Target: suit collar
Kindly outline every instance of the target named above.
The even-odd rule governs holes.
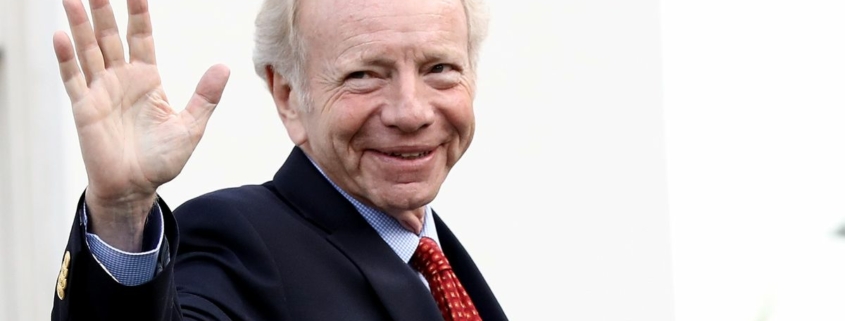
[[[497,300],[475,264],[469,255],[449,228],[445,224],[435,212],[434,217],[434,222],[438,227],[438,233],[442,250],[449,261],[456,276],[467,291],[483,320],[488,321],[493,321],[508,320]]]
[[[295,147],[285,163],[274,177],[273,184],[281,196],[304,217],[326,233],[326,239],[353,262],[369,282],[393,319],[415,321],[442,320],[439,311],[430,293],[410,266],[403,262],[356,210],[349,201],[345,199],[315,167],[300,148]]]
[[[306,153],[306,156],[310,162],[317,170],[332,186],[337,191],[349,202],[364,219],[405,263],[409,262],[417,248],[421,237],[429,237],[439,244],[439,239],[436,232],[436,228],[433,218],[433,213],[430,206],[426,205],[424,209],[425,211],[422,230],[420,236],[405,229],[399,222],[387,214],[375,208],[369,206],[359,201],[344,191],[328,178],[318,165]]]

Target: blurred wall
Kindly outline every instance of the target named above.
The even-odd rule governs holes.
[[[434,205],[472,254],[512,320],[672,320],[672,294],[661,87],[660,7],[657,1],[600,0],[555,2],[490,0],[491,33],[482,53],[476,113],[478,123],[475,142],[445,184]],[[17,18],[3,22],[6,30],[28,29],[10,46],[21,52],[8,64],[18,66],[7,75],[7,94],[16,93],[0,106],[4,111],[3,135],[15,149],[3,149],[11,161],[4,170],[15,177],[3,187],[16,192],[3,200],[0,223],[4,232],[2,251],[14,253],[15,265],[0,264],[0,317],[4,320],[46,320],[73,209],[86,181],[67,100],[61,88],[50,42],[53,29],[67,30],[58,0],[3,1],[14,5]],[[181,1],[150,1],[162,78],[172,104],[178,108],[186,103],[204,69],[220,61],[233,69],[229,85],[200,145],[180,176],[159,191],[173,207],[202,193],[229,186],[260,183],[270,178],[292,148],[263,83],[253,74],[251,61],[252,21],[260,1],[185,0]],[[117,1],[118,25],[125,25],[125,4]]]
[[[65,157],[72,141],[67,135],[72,134],[69,109],[57,73],[51,48],[51,33],[62,25],[59,19],[60,1],[3,1],[0,11],[0,20],[2,55],[0,59],[0,137],[0,242],[0,320],[47,320],[51,303],[50,295],[54,289],[62,252],[70,222],[75,194],[66,188],[68,169]]]
[[[753,0],[663,0],[662,9],[663,60],[670,211],[672,218],[672,251],[677,319],[686,321],[793,320],[845,320],[845,239],[840,231],[845,223],[845,18],[845,2],[833,0],[775,1]]]

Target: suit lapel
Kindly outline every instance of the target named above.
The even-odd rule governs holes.
[[[429,291],[408,264],[402,261],[357,211],[319,172],[297,146],[274,178],[274,185],[283,199],[299,211],[302,216],[326,232],[326,239],[353,262],[369,282],[390,315],[396,320],[421,321],[442,320],[440,313]]]
[[[475,264],[469,255],[451,231],[435,212],[434,219],[437,228],[437,232],[441,247],[445,255],[448,259],[457,277],[468,293],[479,313],[484,321],[491,321],[508,320],[497,300]]]

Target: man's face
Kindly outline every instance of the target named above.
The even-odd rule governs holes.
[[[472,106],[475,85],[467,51],[468,34],[465,14],[460,0],[411,1],[335,0],[302,1],[297,23],[305,39],[307,87],[311,97],[310,112],[301,113],[297,121],[303,132],[301,141],[295,141],[324,171],[336,184],[359,200],[394,215],[409,211],[417,211],[433,200],[449,171],[467,149],[473,137],[474,121]]]

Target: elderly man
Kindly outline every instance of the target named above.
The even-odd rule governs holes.
[[[347,0],[266,0],[257,18],[255,66],[265,80],[290,137],[297,146],[272,180],[264,184],[221,190],[188,201],[172,213],[157,196],[156,189],[179,174],[199,141],[228,79],[228,69],[215,65],[202,77],[187,107],[177,114],[169,105],[159,79],[146,0],[129,0],[128,63],[108,0],[90,0],[92,26],[80,0],[64,0],[73,40],[59,31],[53,40],[65,86],[70,99],[90,184],[80,202],[56,288],[52,320],[507,320],[505,315],[469,255],[441,219],[429,207],[450,170],[468,148],[474,133],[473,103],[477,53],[487,25],[478,0],[399,1]]]

